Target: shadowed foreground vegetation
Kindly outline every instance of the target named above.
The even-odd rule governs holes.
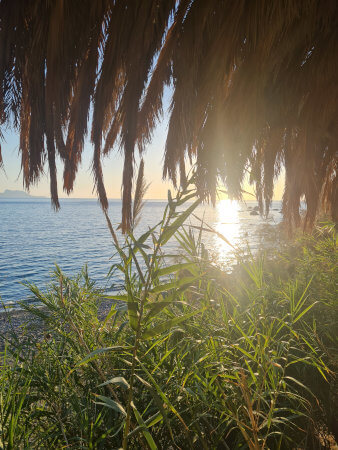
[[[306,449],[329,448],[338,436],[336,413],[338,407],[336,378],[337,366],[337,338],[335,327],[338,317],[335,283],[337,279],[337,259],[335,227],[329,224],[323,224],[310,235],[277,249],[273,255],[238,256],[239,263],[230,275],[217,266],[202,244],[203,225],[195,231],[183,224],[200,201],[185,204],[195,193],[184,193],[168,203],[162,222],[137,240],[131,232],[120,245],[110,224],[115,247],[121,261],[112,267],[110,274],[123,273],[126,290],[110,298],[113,302],[109,314],[105,318],[98,317],[98,305],[106,296],[91,282],[85,269],[76,279],[69,279],[56,267],[48,293],[44,293],[34,286],[29,287],[39,306],[23,305],[32,314],[44,318],[45,330],[43,338],[30,335],[25,342],[13,334],[1,358],[0,399],[0,448],[85,448],[238,449]],[[179,250],[175,255],[163,254],[162,247],[173,237],[177,239]]]

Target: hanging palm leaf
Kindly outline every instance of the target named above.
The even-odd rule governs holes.
[[[306,227],[312,225],[319,207],[323,206],[338,221],[337,164],[338,118],[338,5],[336,0],[145,0],[139,3],[125,0],[0,0],[0,120],[3,125],[10,124],[20,130],[20,148],[25,188],[38,181],[47,158],[50,174],[52,203],[59,208],[55,157],[60,157],[64,165],[63,188],[68,194],[72,191],[86,136],[90,112],[92,107],[93,176],[102,207],[107,210],[108,204],[102,174],[102,159],[118,144],[124,154],[122,226],[124,232],[133,224],[132,187],[135,146],[143,152],[162,113],[164,87],[170,86],[172,94],[168,131],[164,153],[164,176],[176,183],[185,181],[185,162],[188,158],[196,163],[198,192],[203,199],[214,201],[217,182],[223,182],[231,196],[240,198],[245,174],[249,170],[261,208],[267,213],[272,197],[274,181],[281,169],[285,168],[284,214],[290,226],[299,224],[299,202],[304,198],[307,204]]]

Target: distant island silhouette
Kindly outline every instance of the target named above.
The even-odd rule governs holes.
[[[4,198],[7,199],[39,199],[46,198],[48,197],[38,196],[33,196],[24,191],[18,190],[10,190],[6,189],[3,193],[0,193],[0,199]]]

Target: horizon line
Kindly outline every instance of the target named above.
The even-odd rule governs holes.
[[[9,200],[28,200],[32,199],[41,200],[51,200],[51,197],[41,195],[41,196],[35,195],[37,196],[31,195],[28,196],[30,197],[2,197],[0,192],[0,199]],[[59,197],[59,200],[97,200],[99,203],[99,199],[94,197]],[[257,202],[257,199],[248,199],[238,200],[234,199],[224,198],[225,199],[220,199],[216,201],[216,203],[219,201],[226,200],[242,202]],[[146,201],[166,201],[169,199],[165,198],[147,198],[143,200]],[[117,201],[122,201],[122,199],[120,198],[107,198],[108,201],[112,200]],[[275,198],[271,200],[274,201],[282,201],[282,198]]]

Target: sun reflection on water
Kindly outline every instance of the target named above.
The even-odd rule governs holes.
[[[226,199],[220,201],[217,205],[217,221],[215,224],[216,231],[224,236],[235,248],[239,243],[241,226],[239,217],[240,205],[237,201]],[[215,235],[214,238],[215,250],[217,254],[217,258],[220,263],[227,261],[234,253],[234,251],[232,247],[219,237]]]

